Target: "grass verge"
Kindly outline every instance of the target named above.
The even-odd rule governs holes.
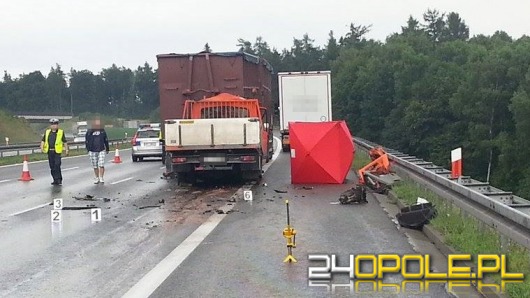
[[[412,181],[405,180],[393,186],[393,190],[399,198],[407,204],[415,204],[418,196],[426,199],[435,205],[439,215],[431,221],[431,225],[444,236],[445,242],[459,252],[468,253],[476,256],[478,254],[506,254],[508,262],[508,272],[524,273],[525,279],[523,283],[513,284],[506,284],[506,294],[510,297],[519,298],[530,297],[530,251],[523,247],[517,244],[504,239],[495,231],[471,216],[464,214],[461,210],[429,190],[423,189]],[[500,275],[493,275],[492,277],[496,282],[500,283]]]
[[[355,152],[354,160],[352,166],[352,168],[356,170],[356,171],[370,163],[371,161],[367,153],[364,151],[357,149]]]
[[[130,128],[125,128],[114,127],[110,128],[105,128],[105,130],[107,134],[108,139],[111,140],[121,139],[125,138],[125,133],[127,133],[127,138],[132,138],[137,130],[138,129]]]

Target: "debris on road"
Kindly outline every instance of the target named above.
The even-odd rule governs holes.
[[[162,206],[160,205],[149,205],[147,206],[143,206],[137,208],[139,209],[154,208],[158,208]]]
[[[302,189],[306,190],[310,190],[314,188],[315,187],[303,186]]]
[[[401,208],[400,213],[397,214],[396,217],[400,226],[408,228],[413,229],[421,230],[425,224],[427,224],[437,215],[437,211],[432,203],[428,202],[429,203],[423,203],[412,205],[407,207]]]
[[[162,200],[159,200],[160,205],[161,204],[165,204],[165,200],[164,199],[160,199]]]
[[[97,207],[94,205],[86,205],[88,206],[84,206],[68,207],[63,207],[62,210],[83,210],[95,208]]]
[[[103,198],[103,201],[106,202],[110,202],[111,200],[107,198]]]
[[[71,197],[77,200],[93,201],[94,201],[98,200],[93,197],[95,196],[90,195],[86,194],[88,195],[85,195],[85,197],[75,197],[77,196]]]
[[[273,190],[277,193],[287,193],[287,191],[283,190],[279,190],[275,189]]]
[[[369,203],[366,199],[366,191],[364,187],[359,185],[357,185],[347,190],[341,194],[339,198],[339,202],[342,204],[351,204],[358,203],[356,204],[365,203]]]

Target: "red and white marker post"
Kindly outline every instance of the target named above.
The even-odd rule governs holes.
[[[451,157],[452,167],[451,174],[452,178],[458,178],[462,176],[462,149],[461,147],[455,149],[451,151]]]

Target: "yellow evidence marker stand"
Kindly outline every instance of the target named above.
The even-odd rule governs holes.
[[[289,205],[288,199],[287,201],[286,199],[287,215],[287,226],[283,231],[283,236],[286,238],[287,242],[288,255],[284,260],[283,262],[297,262],[297,261],[292,254],[292,248],[297,246],[296,245],[295,239],[296,235],[296,230],[290,226]]]

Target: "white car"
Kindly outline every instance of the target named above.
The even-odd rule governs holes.
[[[163,155],[161,139],[161,131],[159,127],[144,126],[137,131],[134,136],[132,140],[132,158],[133,162],[142,161],[147,157],[158,157],[163,158]]]

